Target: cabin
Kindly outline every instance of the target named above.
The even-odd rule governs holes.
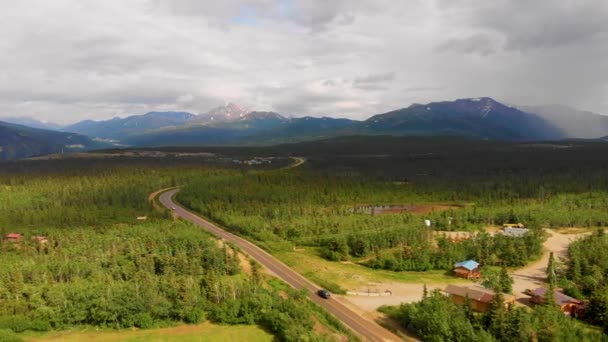
[[[554,292],[554,300],[564,314],[574,316],[579,316],[584,312],[585,304],[581,301],[556,290]],[[527,290],[526,294],[531,295],[530,302],[536,304],[542,304],[545,302],[548,289],[540,287],[534,290]]]
[[[12,242],[18,242],[22,240],[23,239],[23,235],[20,233],[10,233],[5,236],[5,237],[7,241]]]
[[[467,297],[473,310],[479,312],[483,312],[487,311],[496,294],[495,292],[480,286],[466,286],[448,285],[443,291],[452,301],[454,303],[458,305],[463,305],[465,302]],[[504,300],[505,306],[508,307],[514,303],[516,299],[513,295],[503,293],[502,295]]]
[[[468,260],[456,263],[453,270],[454,274],[458,277],[469,279],[476,279],[480,277],[480,264],[473,260]]]

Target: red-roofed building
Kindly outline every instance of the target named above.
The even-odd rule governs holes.
[[[5,236],[5,237],[8,241],[13,242],[18,242],[22,240],[23,239],[23,235],[19,233],[10,233]]]
[[[479,286],[465,286],[449,285],[442,291],[450,297],[453,303],[460,305],[464,304],[467,298],[469,299],[472,309],[479,312],[486,312],[496,293],[492,291]],[[514,303],[516,298],[512,295],[502,293],[502,295],[506,307]]]
[[[560,310],[566,314],[575,316],[581,314],[584,310],[585,305],[584,302],[569,296],[556,290],[554,292],[554,299],[556,303],[560,308]],[[542,287],[534,290],[527,290],[526,293],[531,296],[530,302],[537,304],[542,304],[546,301],[547,289]]]

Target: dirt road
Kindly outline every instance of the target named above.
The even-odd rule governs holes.
[[[567,249],[569,244],[574,240],[591,233],[568,234],[564,234],[549,230],[545,230],[551,236],[545,241],[544,246],[545,250],[541,259],[515,271],[512,275],[514,281],[513,290],[513,294],[519,298],[528,298],[522,293],[527,289],[534,289],[546,285],[546,268],[548,263],[550,252],[553,252],[556,260],[567,257]]]

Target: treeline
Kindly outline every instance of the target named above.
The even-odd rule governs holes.
[[[607,337],[598,332],[593,331],[572,319],[564,315],[554,303],[538,306],[531,310],[521,307],[512,307],[506,308],[502,296],[496,295],[490,305],[488,311],[482,314],[473,312],[470,306],[470,302],[460,306],[455,304],[437,290],[425,296],[420,302],[402,305],[398,307],[384,307],[380,309],[397,321],[401,326],[413,332],[424,341],[468,341],[485,342],[502,341],[506,342],[549,341],[608,341]]]
[[[357,177],[344,177],[309,171],[280,171],[261,173],[228,173],[194,180],[177,195],[181,202],[235,231],[259,241],[289,241],[294,244],[316,246],[322,246],[323,255],[330,260],[342,259],[349,256],[356,257],[368,256],[381,250],[404,246],[416,250],[425,250],[424,258],[434,259],[432,269],[451,262],[450,258],[459,258],[476,253],[470,243],[445,245],[452,253],[444,258],[441,254],[432,255],[434,242],[423,222],[426,217],[432,220],[434,230],[478,230],[487,225],[511,222],[523,222],[534,231],[546,224],[540,214],[559,215],[557,207],[547,207],[537,212],[535,207],[526,202],[506,204],[503,199],[492,202],[459,203],[462,209],[439,210],[431,213],[417,214],[406,210],[401,213],[373,215],[355,209],[364,205],[410,205],[436,203],[457,203],[445,200],[452,195],[448,188],[444,193],[434,191],[428,192],[412,184],[378,181]],[[498,236],[491,246],[500,249],[495,251],[496,257],[490,256],[483,258],[492,261],[503,261],[510,265],[519,265],[538,255],[541,236],[534,234],[522,241]],[[524,246],[525,253],[520,256],[514,251]],[[594,210],[600,211],[601,206],[594,203]],[[398,269],[412,269],[407,266],[399,266]],[[468,201],[473,200],[465,194],[464,198]],[[525,210],[525,214],[520,214],[517,210]],[[596,197],[588,197],[593,203]]]
[[[374,258],[363,263],[369,267],[397,271],[421,271],[445,269],[453,268],[454,263],[465,260],[473,259],[484,265],[519,267],[526,265],[530,261],[536,259],[542,254],[542,233],[538,230],[534,230],[522,237],[513,237],[500,234],[492,236],[486,233],[481,233],[468,240],[457,242],[453,242],[443,237],[437,238],[436,243],[432,240],[419,244],[403,244],[394,250],[386,252],[377,252]]]

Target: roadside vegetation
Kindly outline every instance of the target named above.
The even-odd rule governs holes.
[[[34,163],[29,174],[4,172],[0,176],[0,234],[21,233],[18,242],[3,238],[0,244],[0,256],[4,266],[0,270],[0,332],[2,340],[20,340],[23,333],[70,329],[87,326],[115,329],[133,328],[146,329],[169,326],[180,323],[197,324],[207,321],[230,325],[259,325],[282,341],[329,341],[346,333],[340,323],[328,320],[321,310],[308,301],[305,293],[295,291],[288,287],[277,289],[267,283],[268,276],[258,270],[245,273],[237,251],[186,222],[174,221],[167,212],[157,212],[147,201],[148,194],[158,189],[185,183],[190,179],[214,174],[221,171],[206,167],[187,165],[167,167],[128,166],[118,162],[90,169],[84,160],[80,172],[35,169],[43,164]]]

